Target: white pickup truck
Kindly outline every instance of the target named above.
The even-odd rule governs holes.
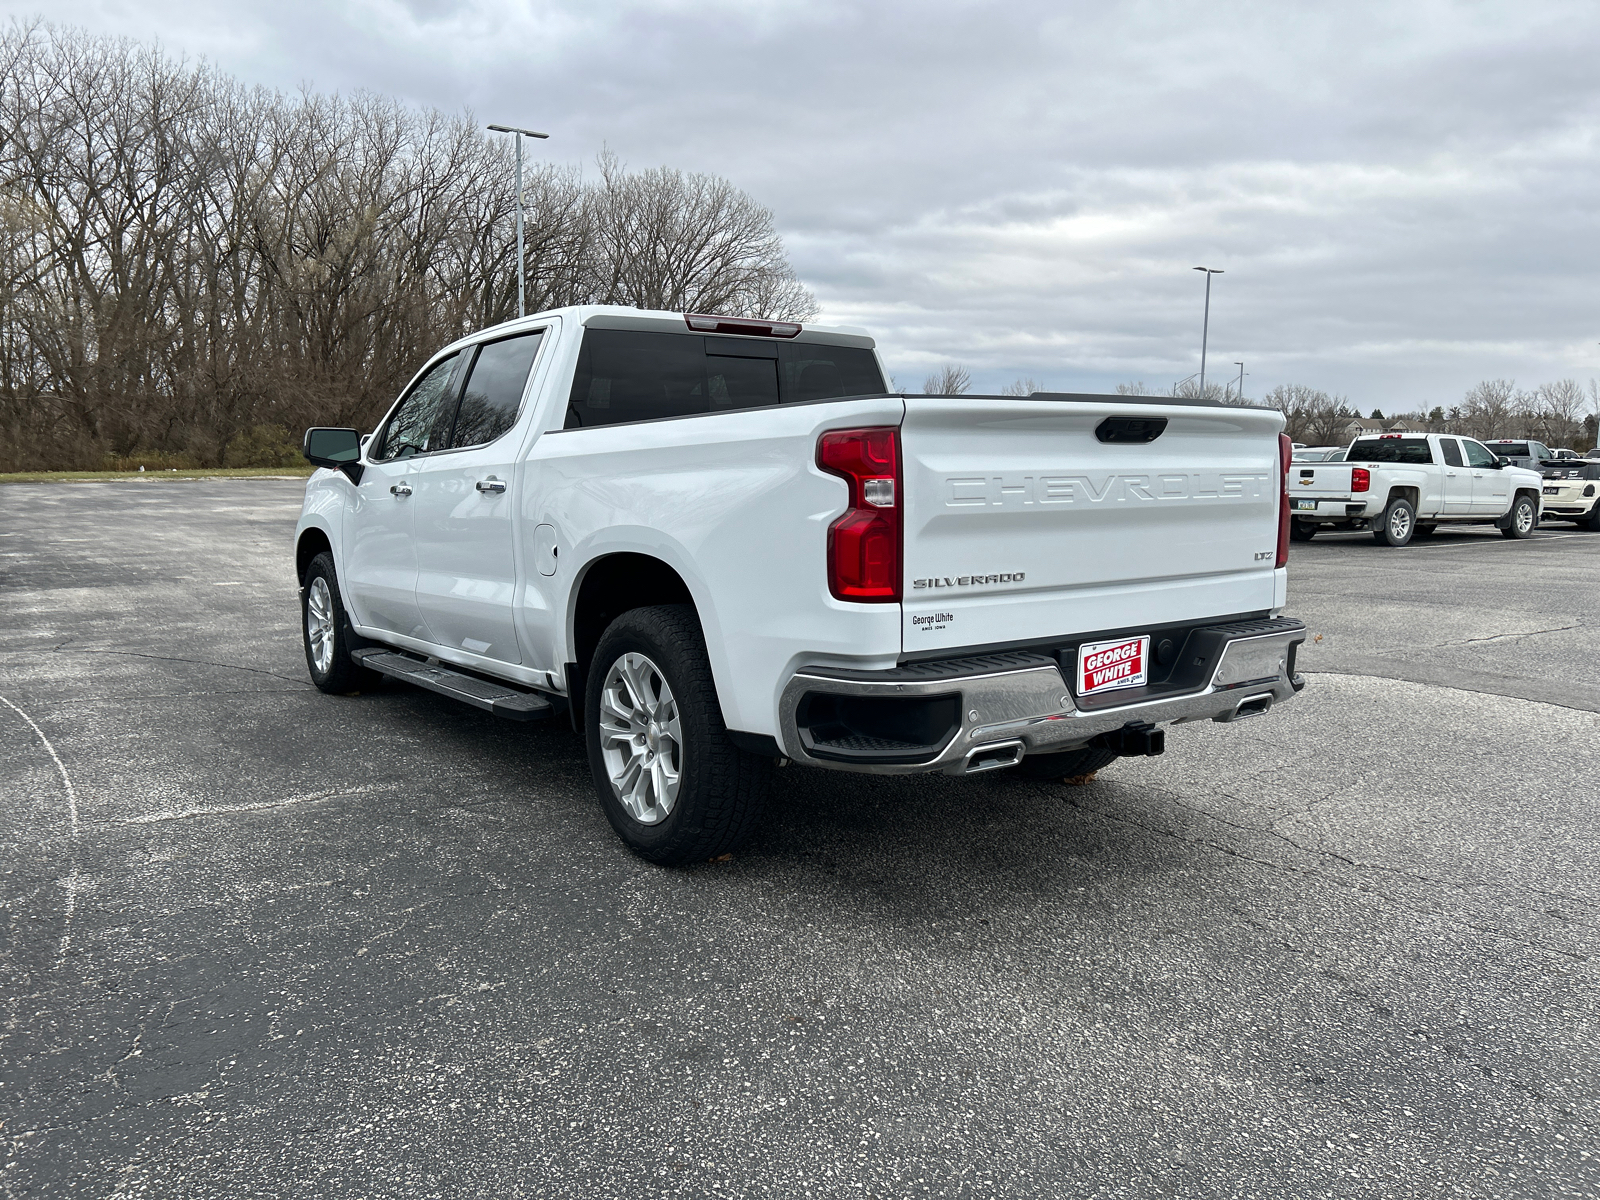
[[[1378,543],[1397,547],[1430,535],[1442,524],[1494,524],[1507,538],[1532,538],[1539,523],[1542,479],[1537,472],[1507,465],[1479,441],[1454,435],[1394,433],[1355,439],[1340,463],[1291,465],[1287,489],[1293,516],[1292,538],[1307,542],[1320,530],[1370,530]]]
[[[598,796],[617,833],[639,854],[663,864],[702,860],[730,850],[752,829],[776,763],[880,773],[973,773],[1007,766],[1038,779],[1086,774],[1123,755],[1160,753],[1167,724],[1260,716],[1304,686],[1294,667],[1304,625],[1284,616],[1288,532],[1284,485],[1290,450],[1277,411],[1158,398],[1038,393],[1026,398],[889,395],[872,340],[856,331],[610,307],[572,307],[525,318],[466,338],[431,357],[368,440],[345,428],[308,430],[305,454],[314,463],[295,542],[308,670],[319,689],[346,694],[388,675],[517,720],[566,714],[585,737]]]

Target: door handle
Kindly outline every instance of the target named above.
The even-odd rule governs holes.
[[[499,494],[505,492],[507,486],[505,482],[495,477],[491,476],[476,483],[477,490],[483,493]]]
[[[389,489],[392,495],[403,498],[412,494],[412,489],[408,483],[402,481],[393,485]]]

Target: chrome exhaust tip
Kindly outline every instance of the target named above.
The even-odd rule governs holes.
[[[1250,697],[1242,701],[1230,712],[1214,718],[1220,722],[1228,723],[1267,714],[1273,703],[1273,696],[1270,692]]]
[[[964,759],[962,774],[971,774],[1014,766],[1022,760],[1025,750],[1022,741],[1012,741],[979,747],[969,752]]]

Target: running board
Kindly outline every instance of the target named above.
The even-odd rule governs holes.
[[[391,678],[415,685],[511,720],[530,721],[552,716],[555,710],[549,701],[536,693],[519,690],[380,647],[353,650],[351,657],[357,664]]]

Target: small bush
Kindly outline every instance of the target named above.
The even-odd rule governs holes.
[[[258,425],[231,438],[224,451],[223,465],[230,468],[241,467],[274,468],[306,466],[299,442],[283,427],[275,425]]]

